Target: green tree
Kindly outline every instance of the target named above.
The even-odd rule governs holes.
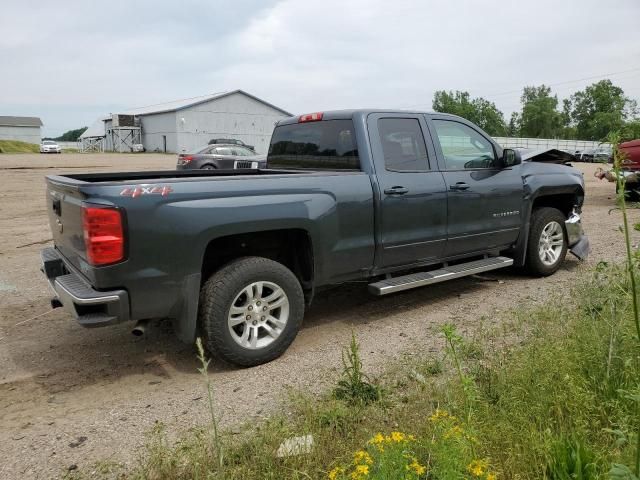
[[[474,123],[491,135],[496,136],[506,135],[506,126],[502,112],[498,110],[494,103],[480,97],[472,99],[467,91],[442,91],[435,92],[432,104],[434,110],[438,112],[454,114],[462,117]]]
[[[637,107],[636,103],[624,95],[624,91],[607,79],[599,81],[572,95],[569,100],[572,121],[575,125],[577,138],[592,140],[604,140],[610,131],[622,131],[627,120],[631,120],[636,113]]]
[[[61,136],[54,138],[54,140],[61,141],[77,141],[82,134],[86,131],[88,127],[83,127],[78,129],[72,130],[70,130],[62,134]]]
[[[507,130],[507,135],[510,137],[520,137],[520,130],[521,118],[519,112],[512,112],[511,116]]]
[[[557,110],[558,104],[558,99],[556,95],[551,96],[551,88],[544,85],[538,87],[530,86],[524,88],[521,98],[522,110],[520,116],[520,134],[522,137],[537,138],[555,138],[561,134],[562,126],[562,114]]]

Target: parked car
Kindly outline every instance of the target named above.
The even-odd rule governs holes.
[[[610,163],[613,161],[612,154],[612,150],[610,146],[601,146],[594,149],[586,149],[580,152],[576,152],[576,157],[577,161],[591,163]]]
[[[589,243],[581,228],[580,215],[585,193],[582,173],[563,163],[562,154],[537,154],[524,162],[519,151],[501,148],[488,134],[469,121],[449,114],[370,110],[315,113],[284,119],[275,125],[267,159],[269,168],[245,172],[231,170],[77,174],[47,177],[47,208],[54,246],[42,251],[43,271],[55,292],[54,306],[62,305],[83,326],[96,327],[131,320],[138,321],[137,332],[148,318],[172,318],[177,337],[192,344],[198,331],[210,351],[233,363],[251,367],[274,359],[285,351],[300,331],[305,309],[319,289],[346,282],[368,282],[372,295],[385,295],[513,265],[524,267],[534,276],[549,276],[559,269],[568,250],[583,259],[588,253]]]
[[[209,145],[214,144],[219,144],[236,145],[243,146],[255,152],[255,149],[253,145],[249,145],[245,144],[242,140],[232,139],[225,139],[221,138],[223,139],[211,139],[208,143]]]
[[[199,148],[193,153],[183,153],[178,155],[177,166],[177,170],[190,169],[203,169],[207,170],[220,169],[249,169],[266,168],[266,155],[258,155],[253,151],[246,147],[232,144],[214,144]]]
[[[58,153],[58,154],[62,153],[62,149],[61,148],[55,141],[46,140],[41,143],[40,148],[40,153]]]

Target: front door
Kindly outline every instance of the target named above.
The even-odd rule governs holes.
[[[377,194],[379,198],[376,221],[377,225],[377,242],[380,247],[376,253],[376,267],[383,268],[406,265],[441,258],[446,242],[447,197],[443,176],[436,168],[435,154],[424,117],[420,115],[402,114],[378,114],[368,116],[368,124],[379,190]]]
[[[521,229],[523,193],[523,184],[519,166],[503,168],[502,161],[498,156],[496,145],[471,125],[448,118],[431,117],[430,125],[434,134],[439,163],[447,187],[448,203],[448,220],[446,257],[505,247],[515,242]]]

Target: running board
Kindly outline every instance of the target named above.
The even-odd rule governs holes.
[[[505,257],[497,256],[446,267],[437,270],[426,272],[420,272],[382,280],[375,283],[369,284],[369,290],[372,294],[379,295],[384,295],[410,289],[446,281],[501,268],[513,265],[513,259]]]

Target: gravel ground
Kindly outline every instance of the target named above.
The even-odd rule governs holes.
[[[139,338],[130,335],[131,324],[92,330],[82,329],[60,309],[50,312],[48,287],[39,269],[39,250],[51,243],[45,211],[43,175],[85,171],[116,171],[172,168],[175,156],[151,154],[137,155],[4,155],[0,155],[0,173],[4,179],[0,197],[0,366],[0,478],[51,478],[62,474],[71,464],[85,470],[98,459],[132,464],[146,434],[156,421],[163,421],[173,433],[206,422],[204,390],[197,373],[194,349],[175,340],[168,322],[156,322],[145,337]],[[583,265],[569,255],[560,272],[546,279],[532,279],[507,270],[378,298],[367,295],[365,284],[343,286],[320,295],[308,311],[302,331],[286,354],[272,363],[249,369],[236,369],[215,361],[211,369],[223,426],[230,427],[259,419],[278,409],[288,386],[320,391],[336,378],[341,346],[347,343],[353,328],[362,346],[363,360],[368,371],[381,371],[386,364],[405,355],[442,350],[443,344],[436,327],[451,320],[464,332],[473,332],[483,314],[492,322],[499,322],[499,313],[521,305],[546,301],[550,295],[566,292],[580,272],[601,260],[619,260],[624,256],[619,211],[608,212],[614,205],[614,185],[593,179],[594,164],[578,164],[587,181],[587,197],[583,220],[592,244],[592,255]],[[631,211],[633,222],[640,221],[639,211]]]

